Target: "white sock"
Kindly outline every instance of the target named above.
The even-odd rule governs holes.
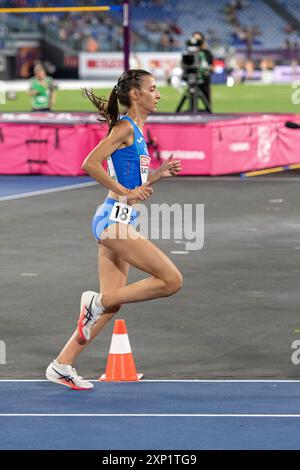
[[[92,306],[93,306],[93,309],[95,309],[96,313],[101,314],[102,314],[104,310],[105,310],[101,301],[102,299],[102,293],[100,293],[94,298]]]
[[[67,367],[71,364],[65,364],[61,363],[55,359],[53,362],[54,364],[62,367]]]

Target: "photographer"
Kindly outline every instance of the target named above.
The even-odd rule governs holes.
[[[204,34],[200,32],[195,32],[192,34],[192,38],[197,41],[197,45],[199,52],[199,75],[201,78],[201,83],[199,83],[199,89],[203,94],[205,98],[204,103],[206,112],[212,112],[211,101],[211,93],[210,89],[211,83],[211,74],[213,71],[213,56],[207,47],[205,40]]]
[[[30,83],[30,89],[28,93],[32,98],[31,103],[32,107],[32,111],[38,111],[40,112],[51,111],[56,99],[56,91],[57,87],[54,83],[52,78],[46,75],[46,72],[44,67],[41,63],[37,63],[34,68],[34,77],[31,78]]]

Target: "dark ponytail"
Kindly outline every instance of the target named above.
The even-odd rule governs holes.
[[[151,76],[152,74],[144,70],[136,69],[132,69],[123,73],[119,79],[117,85],[114,86],[107,101],[105,98],[98,97],[91,91],[86,89],[84,90],[86,95],[97,109],[98,111],[98,121],[103,122],[107,122],[109,129],[109,134],[118,121],[120,116],[118,102],[122,105],[128,108],[131,105],[129,93],[132,88],[141,89],[142,79],[145,76]]]

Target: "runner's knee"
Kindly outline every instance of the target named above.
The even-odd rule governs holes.
[[[169,296],[174,294],[179,291],[182,287],[183,283],[183,277],[181,273],[177,270],[174,270],[168,277],[168,278],[164,280],[166,285],[165,290],[166,296]]]

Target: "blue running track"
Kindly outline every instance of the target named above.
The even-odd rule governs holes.
[[[147,381],[139,383],[96,383],[93,391],[76,392],[64,387],[45,381],[9,381],[0,381],[0,449],[61,450],[115,450],[119,449],[134,450],[179,450],[252,449],[300,449],[300,383],[296,381]]]
[[[92,178],[88,177],[51,176],[29,175],[20,176],[0,175],[0,201],[25,197],[68,189],[97,184]]]

